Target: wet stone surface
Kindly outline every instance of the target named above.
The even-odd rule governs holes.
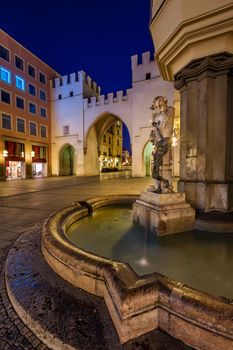
[[[99,298],[90,295],[66,282],[51,270],[43,259],[40,249],[40,235],[41,225],[37,224],[34,228],[23,234],[11,250],[9,255],[7,272],[9,285],[17,301],[32,318],[38,320],[45,333],[52,334],[54,339],[58,338],[66,344],[70,344],[75,349],[86,350],[90,349],[95,350],[184,350],[191,349],[158,330],[152,332],[126,344],[121,345],[104,302]],[[31,350],[35,349],[42,350],[48,349],[23,323],[12,308],[6,293],[4,282],[3,270],[2,268],[1,289],[0,320],[0,349],[18,350],[25,349]],[[0,252],[2,266],[11,244]]]
[[[48,349],[23,323],[15,312],[10,303],[7,294],[5,287],[4,278],[4,261],[9,250],[13,242],[12,242],[7,246],[0,249],[0,268],[1,272],[0,287],[0,350],[31,350],[35,349],[42,350],[46,350]]]

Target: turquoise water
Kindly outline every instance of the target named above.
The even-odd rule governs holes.
[[[136,224],[132,220],[132,210],[128,207],[106,207],[96,211],[92,216],[82,219],[74,224],[69,230],[67,234],[69,240],[82,249],[107,258],[129,263],[139,275],[150,273],[155,271],[193,287],[210,293],[214,295],[233,298],[233,234],[220,234],[196,231],[192,231],[163,237],[158,237]]]

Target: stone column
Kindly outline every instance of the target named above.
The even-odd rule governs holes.
[[[233,55],[228,53],[223,53],[194,60],[175,75],[175,88],[180,91],[181,101],[181,128],[180,132],[181,136],[181,150],[180,187],[185,191],[187,200],[196,209],[203,212],[212,211],[221,211],[226,212],[233,209],[233,95]]]

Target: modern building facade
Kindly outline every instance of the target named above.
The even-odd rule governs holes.
[[[59,74],[26,49],[7,34],[0,29],[0,179],[17,179],[51,175],[51,124],[50,92],[49,81],[53,78],[57,77]]]

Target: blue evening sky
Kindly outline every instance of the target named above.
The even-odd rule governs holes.
[[[23,0],[1,1],[0,18],[0,27],[6,32],[62,75],[82,70],[92,77],[102,89],[102,93],[107,93],[131,87],[131,55],[148,51],[153,52],[153,46],[149,30],[150,8],[150,0],[68,0],[64,1],[46,0],[35,1]]]

